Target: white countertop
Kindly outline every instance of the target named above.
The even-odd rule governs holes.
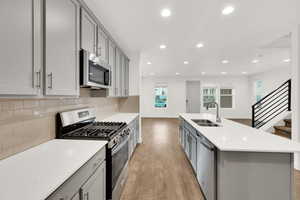
[[[0,200],[41,200],[46,198],[51,194],[94,155],[102,148],[106,145],[105,141],[73,140],[67,140],[57,139],[45,143],[0,161]]]
[[[101,121],[107,122],[105,121],[112,122],[126,122],[128,124],[132,122],[133,120],[139,116],[139,113],[117,113],[119,114],[115,114],[109,117],[102,120]]]
[[[212,121],[216,124],[216,119],[215,115],[209,114],[190,114],[184,113],[179,115],[184,119],[197,130],[203,135],[221,151],[236,151],[259,152],[281,152],[283,153],[300,152],[300,143],[295,142],[285,138],[244,125],[230,120],[222,119],[221,127],[205,127],[197,125],[192,119],[207,119]]]

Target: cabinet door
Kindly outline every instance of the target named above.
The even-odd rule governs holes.
[[[97,51],[97,39],[96,41],[97,35],[97,24],[84,9],[81,9],[81,48],[86,50],[87,51],[96,55]]]
[[[123,98],[125,95],[125,57],[123,53],[121,53],[121,57],[120,68],[121,69],[120,72],[120,82],[121,82],[120,86],[120,90],[121,90],[120,94]]]
[[[190,152],[190,160],[193,167],[196,173],[197,169],[197,138],[195,137],[191,134],[190,135],[191,139]]]
[[[96,171],[82,187],[81,190],[82,199],[85,200],[106,200],[106,173],[105,162],[103,162],[99,168]]]
[[[39,31],[39,21],[41,18],[37,14],[39,11],[38,7],[39,1],[37,0],[1,0],[0,13],[1,13],[0,24],[1,24],[0,39],[0,95],[37,95],[40,84],[40,68],[41,64],[38,59],[42,56],[39,55],[40,49],[39,38],[41,33]]]
[[[116,64],[115,66],[116,60],[116,51],[115,44],[111,41],[109,41],[109,44],[108,59],[109,57],[108,62],[111,68],[111,86],[109,90],[109,96],[113,97],[116,96]]]
[[[190,139],[188,130],[185,128],[184,127],[184,132],[185,146],[185,152],[189,159],[190,156],[189,154],[190,152],[189,147]]]
[[[129,60],[126,56],[125,61],[125,72],[124,76],[125,84],[125,96],[129,96]]]
[[[45,72],[46,76],[45,87],[45,91],[46,95],[70,95],[74,96],[79,94],[79,87],[78,74],[79,64],[78,66],[79,58],[79,5],[76,0],[45,0]]]
[[[102,61],[106,63],[108,63],[108,38],[105,34],[100,28],[101,27],[98,27],[98,31],[97,44],[97,56],[99,56]]]
[[[119,49],[117,47],[116,49],[116,60],[115,75],[116,79],[115,80],[115,86],[116,96],[121,96],[121,88],[120,90],[121,82],[121,53]]]

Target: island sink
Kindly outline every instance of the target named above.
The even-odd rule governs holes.
[[[203,119],[193,119],[191,120],[200,126],[211,127],[219,127],[221,126],[209,120]]]

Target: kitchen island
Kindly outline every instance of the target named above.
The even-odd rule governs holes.
[[[300,152],[300,144],[284,138],[234,122],[223,118],[221,123],[216,123],[216,119],[215,115],[209,114],[185,114],[180,114],[180,142],[197,176],[197,179],[207,200],[292,200],[293,176],[293,152]]]

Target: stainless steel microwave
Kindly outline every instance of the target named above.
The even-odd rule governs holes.
[[[109,88],[111,85],[111,70],[109,66],[105,63],[100,61],[101,60],[94,55],[83,49],[81,49],[80,52],[80,86],[83,87],[104,88]]]

